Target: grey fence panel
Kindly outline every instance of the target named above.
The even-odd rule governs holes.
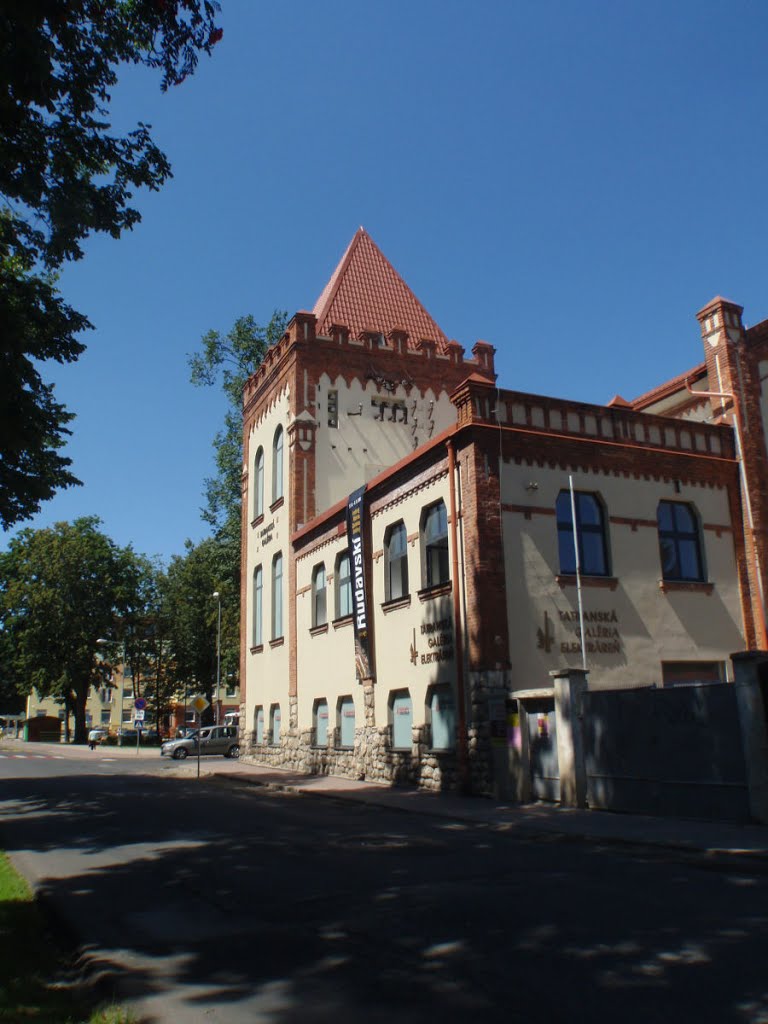
[[[587,692],[584,698],[584,721],[589,803],[591,807],[663,815],[673,815],[739,821],[750,819],[743,751],[734,688],[729,683],[671,688]]]

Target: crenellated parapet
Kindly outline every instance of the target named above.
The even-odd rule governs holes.
[[[370,325],[354,336],[347,326],[333,323],[329,336],[316,334],[317,320],[313,312],[299,311],[292,318],[279,342],[268,350],[260,366],[248,380],[244,388],[243,403],[246,410],[271,386],[288,360],[298,358],[306,369],[315,366],[332,377],[340,376],[349,382],[353,379],[378,379],[391,390],[392,383],[402,384],[407,390],[414,386],[419,390],[450,391],[463,379],[474,374],[491,383],[495,380],[494,347],[483,340],[476,342],[472,349],[472,358],[466,358],[464,346],[453,339],[446,344],[431,338],[412,339],[403,328],[394,328],[385,333]]]
[[[513,428],[520,431],[603,442],[613,442],[642,448],[717,457],[730,460],[736,458],[733,432],[729,427],[694,421],[686,421],[638,412],[629,407],[616,404],[609,406],[595,405],[514,391],[497,389],[476,374],[463,382],[450,396],[457,409],[459,425],[473,423]]]

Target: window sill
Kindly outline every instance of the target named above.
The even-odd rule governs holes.
[[[273,502],[270,506],[270,512],[274,513],[277,510],[284,504],[284,496],[281,496]]]
[[[269,641],[270,648],[274,648],[282,646],[285,642],[284,637],[280,637]]]
[[[255,528],[262,524],[264,520],[264,515],[265,514],[261,513],[250,522],[251,528]]]
[[[312,637],[324,634],[328,632],[328,623],[323,623],[323,624],[310,628],[310,634]]]
[[[353,622],[353,615],[345,616],[344,617],[333,620],[332,623],[334,630],[347,626],[351,625]]]
[[[354,750],[354,747],[350,745],[339,745],[332,749],[343,752],[350,752]]]
[[[408,595],[398,598],[383,602],[380,607],[385,614],[398,609],[408,607],[411,605],[411,596],[409,593]]]
[[[423,603],[441,596],[449,595],[452,591],[452,584],[450,580],[449,581],[419,590],[418,593],[419,600]]]
[[[696,592],[711,595],[714,590],[714,583],[703,581],[698,581],[668,580],[662,579],[658,581],[659,588],[663,593],[672,592]]]
[[[263,643],[250,647],[250,654],[257,654],[263,652],[264,647]]]
[[[618,578],[611,576],[581,576],[581,585],[585,587],[602,588],[614,591],[618,588]],[[561,587],[577,585],[577,580],[575,575],[567,574],[558,574],[555,578],[557,582]]]

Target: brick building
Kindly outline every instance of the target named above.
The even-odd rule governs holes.
[[[731,652],[764,645],[763,603],[765,450],[761,388],[768,360],[768,324],[744,332],[740,307],[717,298],[700,313],[707,362],[631,403],[618,397],[603,407],[502,389],[496,382],[493,346],[478,340],[469,356],[441,330],[362,228],[358,231],[312,312],[298,312],[244,389],[244,416],[241,718],[244,756],[302,770],[489,792],[494,786],[494,749],[515,731],[514,707],[545,696],[553,670],[586,666],[590,688],[636,687],[728,678]]]

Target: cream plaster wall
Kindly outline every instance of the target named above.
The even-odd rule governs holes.
[[[287,681],[288,677],[288,612],[291,596],[288,591],[289,539],[289,510],[288,437],[284,433],[283,454],[283,484],[284,502],[273,512],[269,510],[272,499],[272,448],[274,435],[279,423],[286,432],[289,413],[289,394],[286,388],[250,433],[245,455],[249,469],[247,498],[249,513],[249,524],[247,528],[246,574],[246,698],[245,721],[240,724],[247,730],[254,729],[254,708],[264,706],[265,732],[268,727],[270,705],[280,703],[283,729],[288,727]],[[279,551],[283,556],[283,645],[270,647],[272,614],[272,560]],[[263,606],[262,629],[263,649],[255,654],[250,651],[253,641],[253,574],[259,564],[263,569]],[[264,448],[264,515],[256,527],[249,525],[253,512],[254,459],[259,446]]]
[[[349,387],[341,377],[333,381],[324,373],[318,383],[316,395],[318,428],[316,436],[316,505],[318,512],[325,510],[386,469],[399,461],[414,450],[414,439],[421,445],[455,422],[456,411],[445,391],[437,395],[428,389],[423,396],[413,386],[408,393],[401,385],[393,393],[377,391],[374,381],[369,381],[366,386],[355,378]],[[373,398],[386,402],[405,402],[408,422],[390,422],[388,410],[383,421],[379,419],[379,410],[372,405]],[[338,391],[338,428],[328,427],[328,390]]]
[[[591,688],[660,684],[662,661],[728,661],[730,653],[744,648],[744,639],[732,532],[702,530],[706,579],[714,585],[713,592],[660,590],[661,569],[656,526],[656,507],[660,499],[693,503],[703,524],[726,527],[730,524],[726,490],[682,485],[678,494],[672,483],[580,472],[574,475],[574,489],[599,493],[610,517],[650,521],[654,526],[608,523],[610,569],[616,580],[616,589],[583,586],[583,611],[616,615],[617,621],[586,622],[588,629],[619,631],[619,653],[587,653]],[[530,688],[549,685],[549,670],[568,666],[581,667],[581,652],[564,650],[561,645],[578,642],[577,588],[573,583],[561,587],[555,578],[559,571],[556,517],[533,511],[530,520],[521,512],[505,512],[503,523],[513,687]],[[502,481],[503,503],[554,509],[559,490],[569,488],[567,471],[505,464]],[[616,643],[615,635],[594,636],[591,642]],[[536,644],[546,636],[551,640],[550,652]]]
[[[297,560],[297,594],[296,599],[297,627],[298,720],[300,729],[311,729],[314,700],[321,698],[326,699],[329,707],[329,730],[336,725],[335,716],[338,698],[351,695],[355,703],[356,725],[361,726],[364,719],[362,699],[362,687],[356,682],[354,661],[354,633],[351,619],[346,619],[342,625],[334,626],[333,621],[337,616],[335,597],[336,582],[335,571],[336,556],[347,550],[346,534],[316,548]],[[312,576],[314,568],[321,563],[325,564],[327,587],[326,595],[328,627],[326,632],[312,635]]]
[[[412,700],[414,727],[423,724],[426,719],[425,708],[429,685],[449,682],[455,689],[456,667],[453,628],[453,599],[451,593],[422,601],[417,592],[423,588],[419,534],[422,509],[442,499],[445,503],[446,509],[450,510],[448,477],[443,471],[437,478],[375,514],[372,519],[372,551],[380,557],[374,562],[373,609],[375,623],[377,674],[376,695],[377,724],[386,724],[389,695],[395,690],[408,689]],[[385,563],[383,552],[386,529],[400,520],[404,522],[408,538],[408,572],[410,596],[410,604],[386,610],[382,606],[385,601]],[[453,649],[453,658],[437,662],[422,662],[423,656]],[[430,633],[422,632],[422,627],[447,619],[450,624],[448,629]],[[453,642],[441,644],[437,642],[439,637],[445,638],[448,633]],[[463,566],[460,561],[459,576],[463,580]],[[449,559],[451,554],[449,524]]]

